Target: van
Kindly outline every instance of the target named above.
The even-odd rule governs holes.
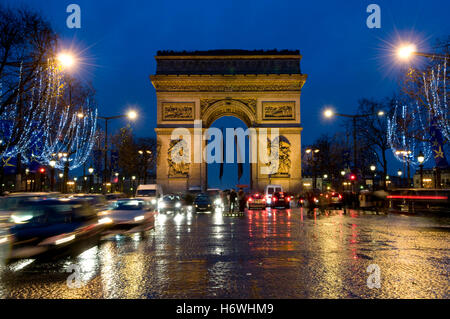
[[[271,205],[271,200],[273,193],[278,192],[283,192],[283,189],[281,185],[270,184],[265,187],[264,193],[266,201],[266,205],[269,206]]]
[[[157,184],[142,184],[137,187],[136,193],[135,197],[139,199],[149,200],[154,205],[156,205],[159,199],[163,197],[163,193],[161,185]]]

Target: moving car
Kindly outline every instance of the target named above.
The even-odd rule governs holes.
[[[89,240],[97,242],[104,227],[98,221],[97,215],[95,211],[88,202],[83,200],[63,199],[47,199],[43,200],[36,200],[25,203],[16,211],[12,214],[10,219],[13,224],[10,229],[10,244],[11,250],[7,259],[14,259],[27,258],[45,255],[47,253],[69,253],[68,247]]]
[[[146,200],[131,198],[126,199],[121,199],[112,203],[107,210],[103,211],[98,214],[100,224],[106,225],[107,228],[105,233],[127,233],[142,232],[150,229],[154,227],[155,217],[156,212],[154,211],[152,203]]]
[[[69,198],[72,199],[79,199],[88,202],[91,207],[98,211],[100,210],[104,210],[106,207],[108,202],[104,194],[76,194],[74,195],[70,195]]]
[[[247,208],[250,209],[265,209],[266,207],[266,200],[262,193],[254,193],[252,194],[250,194],[247,199]]]
[[[0,198],[0,223],[6,223],[10,217],[11,213],[16,210],[24,203],[28,201],[36,199],[55,198],[59,196],[59,193],[34,192],[19,192],[17,193],[12,193]]]
[[[204,193],[199,193],[196,197],[193,204],[193,211],[197,213],[200,212],[210,212],[213,210],[213,206],[210,198],[208,194]]]
[[[154,205],[156,206],[158,202],[158,201],[163,195],[163,191],[161,185],[157,184],[142,184],[137,187],[136,193],[135,197],[138,199],[141,199],[149,201]]]
[[[211,188],[207,190],[208,195],[209,195],[213,204],[214,208],[217,208],[224,209],[224,207],[221,194],[221,190],[216,188]]]
[[[274,192],[272,195],[271,200],[270,207],[275,208],[286,208],[286,209],[290,208],[291,197],[286,194],[287,193],[281,192]]]
[[[172,213],[170,212],[178,213],[182,211],[182,200],[180,196],[176,195],[165,195],[158,203],[158,212],[161,213]]]
[[[282,192],[283,190],[282,186],[280,185],[279,185],[270,184],[265,187],[264,194],[266,201],[267,206],[270,206],[272,202],[272,195],[276,192]]]
[[[9,233],[7,227],[3,227],[0,223],[0,269],[6,262],[9,253],[10,239]]]

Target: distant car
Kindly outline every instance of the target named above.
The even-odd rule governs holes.
[[[194,212],[198,213],[199,212],[205,212],[209,211],[210,213],[213,209],[213,206],[211,200],[211,199],[208,194],[202,193],[197,195],[195,199],[193,204],[193,208]]]
[[[85,240],[98,240],[104,227],[98,221],[97,215],[89,203],[83,200],[57,199],[47,199],[45,200],[37,200],[24,203],[20,208],[11,215],[10,219],[13,225],[10,229],[10,243],[11,251],[8,257],[9,259],[32,258],[50,252],[67,250],[67,246],[78,243]]]
[[[342,209],[343,205],[343,199],[342,195],[337,192],[326,192],[328,193],[321,195],[322,199],[325,195],[325,205],[328,207],[334,207],[340,209]]]
[[[180,196],[176,195],[164,195],[162,199],[158,202],[158,212],[161,213],[172,213],[170,212],[178,213],[182,211],[182,199]]]
[[[283,190],[282,186],[280,185],[270,184],[265,187],[264,194],[266,201],[267,206],[270,206],[272,202],[272,197],[275,192],[282,192]]]
[[[219,189],[213,188],[215,189],[208,189],[207,192],[210,197],[211,200],[214,207],[223,209],[224,207],[221,194],[221,190]]]
[[[272,208],[286,208],[286,209],[290,208],[291,197],[286,194],[287,193],[281,192],[274,192],[272,196],[270,206]]]
[[[109,206],[107,210],[98,213],[99,223],[107,226],[105,233],[132,233],[145,231],[154,227],[155,217],[156,213],[151,202],[145,200],[133,198],[126,199],[121,199],[114,202]]]
[[[163,194],[162,186],[158,184],[142,184],[137,187],[135,197],[138,199],[148,200],[149,201],[156,207],[157,204],[159,199],[162,198]]]
[[[252,193],[254,194],[250,194],[247,199],[247,208],[250,209],[265,209],[266,207],[266,200],[263,194],[259,193]]]

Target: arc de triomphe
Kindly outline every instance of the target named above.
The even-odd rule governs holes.
[[[207,162],[176,164],[171,158],[171,149],[176,142],[170,140],[173,130],[180,127],[187,128],[192,134],[192,149],[194,144],[194,121],[202,124],[202,130],[206,130],[217,119],[224,116],[234,116],[240,119],[250,128],[254,128],[258,132],[262,129],[278,128],[280,136],[280,154],[283,154],[283,169],[275,174],[261,174],[260,163],[251,164],[251,189],[261,190],[269,183],[283,185],[286,191],[297,192],[301,187],[301,134],[300,101],[301,91],[307,76],[302,74],[300,68],[301,56],[298,51],[256,51],[234,50],[217,50],[212,51],[179,52],[161,51],[155,56],[157,64],[156,74],[150,77],[157,94],[157,126],[156,130],[158,145],[157,168],[157,183],[162,185],[164,191],[183,191],[192,186],[207,187]],[[193,148],[189,156],[193,158],[195,152]],[[200,143],[205,146],[206,141],[202,139]]]

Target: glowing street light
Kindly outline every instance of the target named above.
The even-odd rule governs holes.
[[[138,115],[136,111],[132,110],[130,110],[129,112],[128,110],[127,116],[130,120],[134,120],[136,119]]]
[[[94,168],[90,167],[88,169],[89,174],[93,174],[94,170]]]
[[[375,165],[371,165],[370,168],[370,169],[373,173],[376,169],[376,166]]]
[[[67,52],[63,52],[59,54],[58,53],[57,59],[60,65],[64,68],[71,68],[75,63],[75,59],[73,55]]]
[[[329,109],[326,109],[323,114],[324,114],[325,117],[330,118],[333,116],[334,116],[334,114],[333,110]]]
[[[397,56],[402,60],[409,60],[416,50],[416,48],[414,44],[408,44],[400,46],[397,50]]]

